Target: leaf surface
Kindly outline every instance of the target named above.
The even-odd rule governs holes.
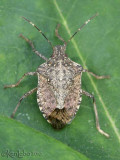
[[[30,136],[26,139],[28,132],[31,134],[31,143],[30,141],[27,150],[28,152],[30,148],[30,144],[33,145],[31,150],[35,150],[34,137],[38,146],[43,155],[45,155],[46,151],[41,149],[40,144],[44,143],[44,148],[46,148],[50,159],[52,158],[52,151],[55,157],[57,154],[54,144],[61,148],[61,158],[67,154],[73,159],[81,158],[85,159],[87,157],[92,160],[119,160],[120,154],[120,107],[119,97],[120,83],[119,73],[120,63],[119,64],[120,56],[120,33],[119,28],[120,24],[119,19],[120,12],[119,8],[120,4],[119,0],[111,1],[108,2],[103,0],[99,1],[95,0],[91,1],[65,0],[67,1],[57,0],[45,0],[7,1],[1,0],[0,3],[0,75],[0,113],[6,117],[1,116],[0,137],[4,146],[4,150],[9,149],[13,149],[13,151],[20,149],[16,142],[19,137],[21,146],[27,144]],[[101,128],[111,135],[109,139],[99,134],[95,127],[95,121],[92,101],[87,97],[83,96],[82,104],[75,118],[72,123],[61,130],[54,130],[45,120],[39,110],[36,100],[36,93],[23,100],[16,114],[15,121],[7,118],[7,116],[10,116],[22,95],[37,86],[37,77],[26,77],[22,82],[19,87],[4,90],[3,87],[6,84],[12,84],[18,81],[24,73],[35,71],[38,66],[45,62],[35,55],[29,45],[22,39],[18,37],[20,33],[32,40],[35,45],[36,49],[48,58],[52,55],[52,49],[47,42],[35,28],[34,28],[20,17],[23,16],[27,18],[37,25],[45,34],[52,43],[55,46],[63,43],[55,37],[55,28],[58,23],[62,24],[58,33],[67,41],[73,33],[87,20],[97,12],[99,13],[99,16],[94,19],[79,32],[69,44],[66,52],[68,56],[74,61],[98,75],[110,75],[111,79],[97,80],[89,74],[84,73],[82,79],[82,88],[88,92],[95,95],[98,111]],[[47,140],[51,142],[51,148],[49,152]],[[46,144],[43,137],[47,137]],[[17,130],[13,132],[13,128],[17,128]],[[69,148],[65,146],[67,145],[71,148],[69,151]],[[8,138],[9,144],[6,142]],[[75,153],[77,157],[73,157]],[[25,129],[25,135],[23,134]],[[38,134],[36,139],[35,137]]]

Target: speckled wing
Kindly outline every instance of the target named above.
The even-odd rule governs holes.
[[[38,85],[37,96],[37,100],[40,110],[43,114],[43,115],[47,120],[47,118],[51,113],[52,112],[55,110],[56,106],[56,98],[55,100],[54,93],[53,94],[52,90],[49,85],[47,81],[47,78],[39,74],[38,75]]]
[[[81,74],[78,75],[74,77],[73,83],[70,88],[70,90],[68,94],[65,99],[64,103],[64,107],[67,113],[68,117],[69,117],[67,122],[65,123],[70,123],[73,118],[74,118],[76,113],[78,110],[80,106],[80,103],[82,99],[81,94],[82,96],[81,83]]]

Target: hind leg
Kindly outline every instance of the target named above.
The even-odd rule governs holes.
[[[11,116],[11,118],[14,118],[14,116],[17,110],[21,103],[23,99],[27,97],[36,91],[37,91],[37,87],[33,89],[24,94],[20,99],[18,103],[13,112]]]
[[[104,136],[109,137],[109,134],[108,134],[101,129],[100,127],[98,115],[96,104],[96,103],[95,99],[93,95],[83,90],[82,89],[82,94],[86,95],[87,96],[93,100],[94,110],[96,121],[96,127],[98,131],[99,132],[104,135]]]

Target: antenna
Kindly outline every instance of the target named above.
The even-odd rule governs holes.
[[[67,42],[67,43],[70,42],[73,37],[86,25],[93,19],[97,16],[98,16],[98,13],[95,14],[95,15],[90,18],[77,30],[70,38]]]
[[[53,48],[52,43],[51,43],[42,31],[34,24],[29,20],[24,17],[21,17],[25,20],[38,30],[48,42],[51,46],[53,50]]]

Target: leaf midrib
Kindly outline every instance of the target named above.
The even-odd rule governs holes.
[[[108,111],[108,110],[98,90],[97,87],[92,78],[90,74],[89,76],[88,72],[87,75],[90,80],[91,84],[92,84],[95,91],[99,96],[99,100],[102,105],[103,108],[108,119],[109,120],[112,127],[115,133],[115,134],[119,141],[120,143],[120,134],[115,124],[113,119]],[[72,36],[71,32],[68,26],[68,24],[58,5],[56,1],[56,0],[53,1],[53,2],[60,16],[67,31],[70,37]],[[83,64],[83,67],[86,68],[85,62],[81,53],[75,40],[73,38],[72,42],[76,51],[76,52],[78,55],[80,59]]]

